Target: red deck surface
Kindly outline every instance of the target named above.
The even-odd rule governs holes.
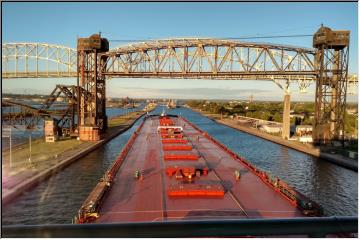
[[[299,217],[303,216],[301,211],[278,193],[268,186],[257,176],[250,171],[241,163],[233,159],[230,155],[184,121],[176,118],[172,118],[176,125],[184,128],[184,138],[189,141],[178,145],[192,145],[192,151],[163,151],[163,146],[170,145],[174,143],[162,143],[163,137],[156,131],[159,124],[159,117],[147,119],[143,127],[114,179],[114,183],[103,201],[99,212],[100,216],[96,221],[97,223],[176,220],[187,219],[223,219],[246,218],[276,218]],[[218,198],[195,197],[189,198],[172,198],[167,195],[167,191],[183,184],[174,177],[170,177],[165,173],[168,166],[193,166],[197,168],[210,168],[208,174],[195,179],[195,184],[210,185],[214,188],[220,187],[226,190],[224,197]],[[164,154],[193,154],[200,157],[195,161],[164,161]],[[144,180],[139,180],[134,177],[136,171],[142,171]],[[241,173],[241,179],[236,181],[234,172],[237,168]],[[196,186],[190,183],[184,187],[189,188]]]

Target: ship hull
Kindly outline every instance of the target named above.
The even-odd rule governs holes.
[[[294,190],[289,189],[284,193],[283,188],[277,189],[278,185],[283,183],[278,180],[274,185],[264,172],[258,170],[187,120],[180,117],[170,117],[170,123],[181,128],[181,138],[177,137],[180,133],[174,133],[173,127],[169,133],[164,134],[164,129],[159,129],[160,125],[167,126],[166,122],[162,121],[160,115],[146,118],[140,126],[117,160],[117,166],[115,171],[116,161],[108,172],[109,183],[107,188],[101,196],[94,200],[98,204],[91,209],[97,214],[90,221],[98,223],[131,222],[142,222],[186,220],[239,219],[272,218],[288,218],[303,217],[309,214],[303,209],[299,208],[299,200],[293,199],[303,197],[300,193],[295,192],[290,197],[285,194]],[[90,196],[85,202],[83,207],[90,202]],[[90,222],[83,219],[79,222]],[[284,182],[282,186],[287,186]]]

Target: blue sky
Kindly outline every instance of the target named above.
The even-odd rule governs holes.
[[[350,73],[357,73],[358,61],[357,57],[358,47],[358,17],[357,3],[210,3],[13,3],[2,3],[3,14],[2,18],[3,42],[42,42],[62,45],[76,48],[76,37],[86,37],[101,30],[103,36],[109,39],[155,39],[177,37],[240,37],[250,35],[276,35],[313,34],[319,27],[321,23],[333,29],[343,29],[351,31],[350,55]],[[252,93],[257,99],[282,100],[282,91],[274,84],[270,82],[229,81],[179,80],[119,79],[108,80],[107,96],[156,97],[175,97],[182,96],[190,98],[248,98]],[[27,89],[47,93],[58,83],[75,84],[75,79],[32,79],[22,80],[3,80],[3,91],[23,91]],[[257,41],[286,44],[307,47],[312,47],[312,37],[303,37],[301,38],[259,39],[252,40]],[[314,100],[314,89],[310,87],[308,95],[300,94],[295,83],[291,87],[294,100]],[[43,87],[37,90],[34,86],[34,81]],[[111,47],[117,47],[119,43],[111,42]],[[350,95],[350,100],[358,99]]]

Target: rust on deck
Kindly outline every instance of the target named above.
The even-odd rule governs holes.
[[[294,190],[278,178],[271,177],[265,171],[260,171],[207,134],[185,119],[175,116],[150,116],[145,119],[126,145],[113,165],[105,174],[103,178],[90,194],[79,211],[76,223],[94,222],[99,223],[126,222],[142,222],[180,220],[259,218],[287,218],[322,215],[320,206]]]

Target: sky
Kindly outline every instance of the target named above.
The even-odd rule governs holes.
[[[110,39],[110,49],[116,47],[120,44],[111,40],[124,39],[157,39],[177,37],[210,37],[221,38],[251,36],[313,34],[320,27],[321,23],[335,30],[351,30],[349,73],[358,73],[358,10],[357,3],[333,3],[329,2],[319,3],[304,2],[300,3],[279,2],[271,3],[138,3],[77,3],[73,2],[53,3],[23,3],[2,2],[2,31],[3,43],[14,42],[36,42],[56,44],[76,48],[76,37],[87,37],[94,33],[101,31],[102,36]],[[154,97],[169,98],[236,99],[248,99],[252,94],[255,100],[281,100],[284,92],[272,82],[258,81],[232,81],[161,79],[112,79],[107,81],[107,97],[131,97],[150,98]],[[18,93],[31,92],[44,94],[50,93],[56,84],[76,84],[75,79],[11,79],[3,81],[3,92],[14,92]],[[301,37],[297,38],[280,38],[245,40],[256,42],[267,42],[306,47],[312,47],[312,37]],[[314,83],[308,90],[307,94],[300,93],[297,84],[292,84],[290,88],[293,100],[306,101],[314,101]],[[349,95],[348,101],[357,101],[357,95]]]

